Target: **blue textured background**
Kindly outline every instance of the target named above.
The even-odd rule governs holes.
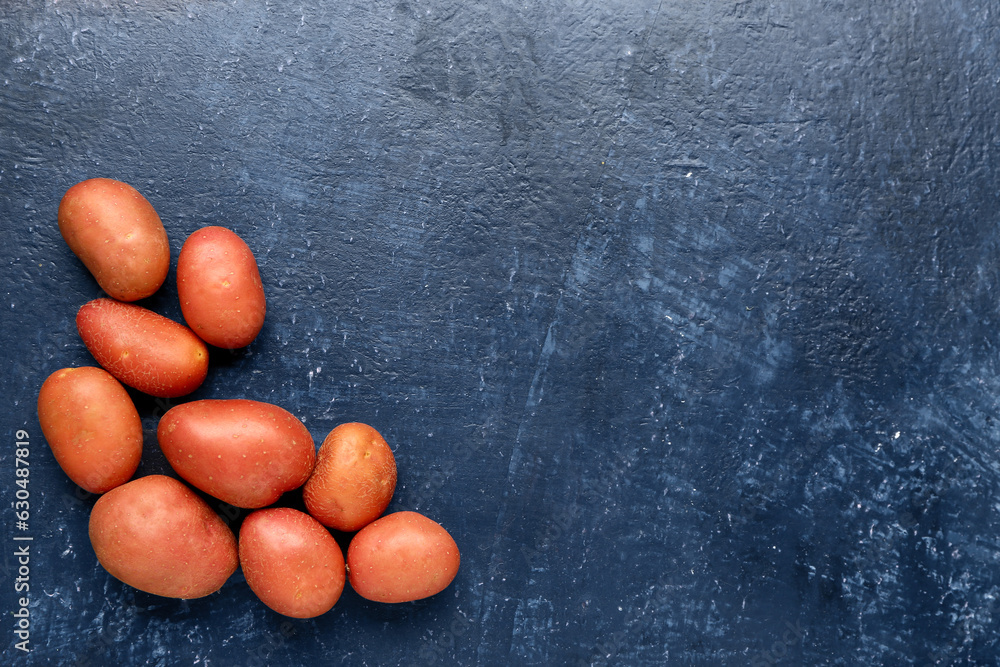
[[[988,0],[816,1],[397,2],[32,1],[0,4],[0,196],[3,372],[0,456],[2,661],[14,665],[474,665],[959,665],[997,664],[1000,617],[999,293],[1000,283],[1000,2]],[[217,595],[193,602],[163,600],[124,587],[99,568],[86,535],[90,498],[61,474],[40,434],[34,404],[41,381],[62,366],[94,364],[75,331],[74,312],[100,289],[58,236],[55,209],[68,186],[95,175],[128,180],[154,204],[169,231],[174,262],[186,235],[209,223],[233,228],[255,250],[269,299],[267,322],[258,340],[240,354],[214,352],[209,379],[191,398],[254,398],[290,408],[318,440],[341,421],[366,421],[380,430],[395,450],[401,477],[391,509],[418,509],[447,526],[462,548],[463,565],[453,586],[432,599],[400,606],[374,605],[347,591],[332,612],[312,621],[289,621],[266,610],[237,574]],[[14,433],[31,435],[31,655],[14,650]],[[141,474],[168,470],[155,445],[156,419],[169,405],[136,395],[148,437]],[[180,316],[172,270],[165,287],[144,304],[178,320]]]

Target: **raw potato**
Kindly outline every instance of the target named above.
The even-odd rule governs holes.
[[[283,615],[296,618],[313,618],[330,610],[340,598],[346,579],[345,561],[338,543],[322,525],[307,514],[291,508],[272,508],[255,511],[244,520],[239,533],[239,554],[241,566],[247,582],[251,589],[266,606]]]
[[[205,344],[188,328],[140,306],[102,298],[88,302],[81,307],[76,318],[77,327],[85,345],[100,365],[125,384],[150,395],[165,398],[186,395],[199,387],[207,377],[209,355]]]
[[[240,348],[250,344],[257,336],[264,323],[266,307],[265,296],[257,264],[252,251],[238,235],[226,228],[214,226],[203,228],[193,233],[185,242],[178,258],[177,273],[178,294],[184,319],[194,332],[210,345],[229,349]]]
[[[408,602],[432,596],[444,590],[454,579],[459,568],[460,558],[458,547],[451,535],[439,524],[416,512],[404,511],[387,515],[370,524],[355,535],[348,548],[347,562],[350,584],[359,595],[372,601],[390,603]]]
[[[141,458],[143,439],[141,419],[128,393],[114,377],[104,370],[96,367],[63,368],[50,375],[40,388],[37,405],[40,426],[57,462],[70,479],[88,492],[99,494],[104,493],[128,481],[136,471]]]
[[[157,429],[158,442],[169,463],[180,476],[199,489],[232,505],[243,508],[259,508],[276,502],[283,493],[299,488],[308,479],[316,460],[315,444],[307,428],[291,413],[275,405],[243,399],[193,401],[172,408],[163,415]]]
[[[167,276],[170,260],[168,237],[161,221],[151,204],[137,191],[127,183],[105,178],[94,178],[76,184],[67,191],[60,202],[57,216],[60,232],[68,245],[109,295],[121,301],[133,301],[150,296],[161,286]]]
[[[100,564],[113,576],[128,585],[148,593],[166,597],[189,599],[203,597],[220,589],[238,567],[238,551],[235,536],[218,515],[200,498],[180,481],[161,475],[152,475],[131,481],[110,491],[98,499],[90,515],[89,532],[91,542]]]
[[[326,526],[345,532],[357,531],[378,518],[386,509],[393,495],[397,479],[397,472],[394,457],[387,443],[373,427],[360,423],[347,423],[332,430],[321,445],[314,471],[303,488],[303,498],[309,513]]]

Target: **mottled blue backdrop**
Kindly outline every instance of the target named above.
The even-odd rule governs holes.
[[[997,665],[1000,621],[1000,308],[1000,3],[996,0],[900,1],[702,0],[333,2],[32,0],[0,3],[0,281],[3,291],[0,458],[2,662],[12,665],[754,665]],[[40,433],[34,405],[40,383],[59,367],[94,364],[75,331],[74,313],[100,289],[58,235],[56,207],[70,185],[96,175],[126,180],[153,202],[167,228],[173,253],[201,225],[227,225],[255,251],[268,297],[267,322],[258,340],[238,354],[214,350],[208,381],[189,399],[242,397],[274,402],[301,417],[318,442],[341,421],[368,421],[396,451],[400,480],[391,508],[423,511],[454,534],[464,557],[456,582],[433,599],[395,606],[365,602],[349,589],[332,612],[310,621],[286,620],[262,606],[238,573],[217,595],[185,603],[139,593],[110,578],[97,563],[86,534],[91,498],[62,475]],[[141,474],[170,471],[154,441],[157,417],[173,403],[135,395],[147,436]],[[29,543],[30,654],[17,649],[19,549]],[[18,429],[29,443],[30,523],[16,525]],[[143,304],[180,320],[173,270],[164,288]]]

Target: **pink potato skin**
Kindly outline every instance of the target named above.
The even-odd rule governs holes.
[[[184,319],[194,332],[208,344],[222,348],[233,349],[247,346],[255,339],[263,326],[266,310],[265,294],[255,258],[249,247],[237,234],[226,228],[215,226],[200,229],[192,234],[184,244],[178,258],[177,275],[178,294]]]
[[[152,475],[133,480],[108,492],[98,499],[92,510],[89,522],[89,536],[99,562],[113,576],[128,585],[145,592],[166,597],[188,599],[204,597],[220,589],[238,567],[238,551],[235,536],[218,515],[199,497],[179,480],[160,475]]]
[[[348,548],[347,563],[350,585],[360,596],[376,602],[397,603],[419,600],[442,592],[454,579],[460,566],[460,554],[454,539],[441,525],[416,512],[403,511],[381,517],[364,528],[354,536]]]
[[[251,589],[266,606],[283,615],[295,618],[313,618],[329,611],[339,599],[344,588],[346,579],[345,561],[339,545],[325,527],[307,514],[291,508],[271,508],[254,511],[244,520],[239,533],[239,551],[241,566],[247,582]]]
[[[107,371],[94,367],[63,368],[51,374],[40,388],[37,405],[40,426],[57,462],[70,479],[86,491],[98,494],[104,493],[128,481],[136,471],[140,461],[143,442],[142,423],[134,404],[124,387]]]
[[[376,429],[366,424],[354,422],[340,425],[333,429],[324,440],[318,454],[315,469],[303,489],[303,498],[308,512],[326,526],[345,532],[357,531],[381,516],[390,503],[397,480],[397,470],[391,449]]]
[[[111,297],[121,301],[133,301],[150,296],[161,286],[167,275],[171,258],[167,233],[153,206],[136,190],[126,183],[106,178],[94,178],[77,183],[66,192],[59,205],[57,216],[59,229],[67,244]]]
[[[85,345],[100,365],[123,383],[153,396],[166,398],[186,395],[199,387],[207,377],[209,355],[206,345],[185,326],[137,305],[101,298],[86,303],[79,310],[76,319],[77,328]]]
[[[298,488],[309,478],[316,460],[315,444],[307,428],[292,414],[276,405],[244,399],[205,399],[182,404],[168,410],[158,423],[157,436],[161,448],[169,463],[180,476],[197,488],[236,507],[255,509],[274,504],[284,493]]]

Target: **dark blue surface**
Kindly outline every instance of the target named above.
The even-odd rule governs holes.
[[[5,3],[0,9],[0,216],[3,261],[1,506],[14,502],[16,430],[29,434],[31,519],[25,532],[5,508],[0,633],[4,664],[293,665],[308,664],[997,665],[1000,590],[998,289],[1000,285],[1000,3],[989,1],[700,2],[464,3],[441,0],[280,4],[150,1]],[[395,451],[400,473],[392,510],[419,509],[447,527],[462,548],[462,567],[453,586],[431,600],[396,606],[369,604],[348,590],[331,613],[309,622],[284,619],[260,605],[238,574],[215,596],[185,603],[137,593],[112,579],[97,564],[86,533],[90,498],[65,478],[46,447],[34,413],[38,387],[57,368],[94,363],[74,330],[75,310],[100,290],[58,235],[58,200],[73,183],[97,175],[127,180],[153,202],[170,234],[173,263],[186,236],[204,224],[230,226],[254,248],[269,300],[265,330],[243,353],[214,352],[209,379],[191,398],[251,398],[277,403],[302,418],[318,443],[338,422],[364,420],[381,431]],[[30,535],[30,655],[14,648],[16,537]],[[154,442],[157,417],[171,404],[136,396],[147,433],[142,475],[168,469]],[[144,304],[178,320],[180,316],[172,270],[165,287]]]

